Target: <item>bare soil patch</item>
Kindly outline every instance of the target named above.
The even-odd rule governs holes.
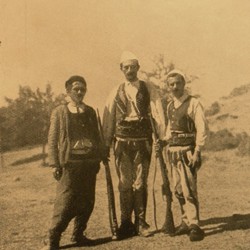
[[[190,242],[187,236],[170,237],[158,232],[153,237],[147,238],[136,237],[121,241],[111,241],[108,217],[106,188],[104,168],[101,169],[98,175],[96,194],[96,204],[86,232],[89,238],[96,239],[96,245],[89,247],[76,247],[70,244],[70,239],[72,228],[71,223],[63,236],[61,242],[62,249],[141,249],[146,250],[157,249],[228,249],[250,249],[250,200],[249,196],[250,180],[249,157],[237,157],[233,150],[212,153],[205,153],[204,162],[199,174],[198,180],[201,216],[201,224],[207,236],[200,242]],[[33,250],[40,249],[43,245],[43,241],[46,237],[50,222],[55,194],[56,181],[52,177],[51,170],[47,167],[41,167],[41,161],[36,161],[11,167],[11,163],[25,158],[29,158],[40,153],[40,148],[22,150],[4,154],[5,167],[0,169],[0,249],[5,250]],[[157,202],[157,222],[160,229],[164,219],[164,203],[162,199],[160,186],[161,182],[160,172],[158,169],[155,185],[155,190]],[[154,168],[152,163],[149,182],[149,198],[147,216],[153,230],[154,229],[152,192],[152,179]],[[114,170],[113,159],[111,159],[111,166],[116,198],[117,215],[119,220],[119,203],[117,187],[117,178]],[[173,208],[176,226],[180,221],[180,216],[178,204],[174,198]]]

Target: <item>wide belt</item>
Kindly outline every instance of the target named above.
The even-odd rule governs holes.
[[[171,133],[171,137],[168,141],[168,145],[171,147],[172,146],[182,146],[195,145],[195,138],[196,138],[195,134],[191,133]]]
[[[146,141],[150,139],[148,137],[136,138],[132,138],[128,137],[124,138],[116,137],[116,140],[119,141]]]
[[[115,136],[115,137],[120,138],[126,139],[129,138],[140,138],[144,139],[145,138],[149,138],[152,136],[152,132],[149,120],[145,118],[141,120],[138,120],[128,121],[124,120],[118,121],[116,125]]]
[[[180,138],[184,138],[182,137],[186,138],[190,137],[194,137],[197,135],[194,133],[183,133],[175,132],[171,132],[171,136]]]

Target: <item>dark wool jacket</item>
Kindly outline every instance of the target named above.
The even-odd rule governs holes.
[[[69,159],[70,153],[70,148],[69,125],[69,111],[66,105],[60,105],[54,109],[51,115],[50,125],[48,139],[48,150],[49,166],[65,166]],[[91,107],[86,105],[85,108],[86,116],[88,113],[89,120],[91,123],[91,129],[98,131],[98,127],[96,115],[95,110]],[[99,137],[95,139],[97,143],[100,144],[100,140]],[[98,149],[100,146],[98,144]]]

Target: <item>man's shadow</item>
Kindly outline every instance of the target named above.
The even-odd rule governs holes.
[[[204,220],[201,221],[201,225],[205,232],[206,236],[208,236],[224,232],[225,231],[243,230],[250,229],[250,214],[233,214],[232,216],[224,217],[219,217],[211,218]]]
[[[112,241],[112,238],[110,237],[107,237],[103,238],[93,239],[90,244],[86,245],[86,244],[81,245],[81,246],[74,244],[68,244],[60,247],[60,249],[66,249],[76,247],[89,247],[101,245]]]

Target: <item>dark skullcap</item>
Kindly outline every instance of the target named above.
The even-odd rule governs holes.
[[[86,84],[87,85],[85,80],[82,76],[74,75],[75,76],[71,76],[65,83],[65,88],[67,89],[75,82],[80,82],[84,84],[86,88]]]

